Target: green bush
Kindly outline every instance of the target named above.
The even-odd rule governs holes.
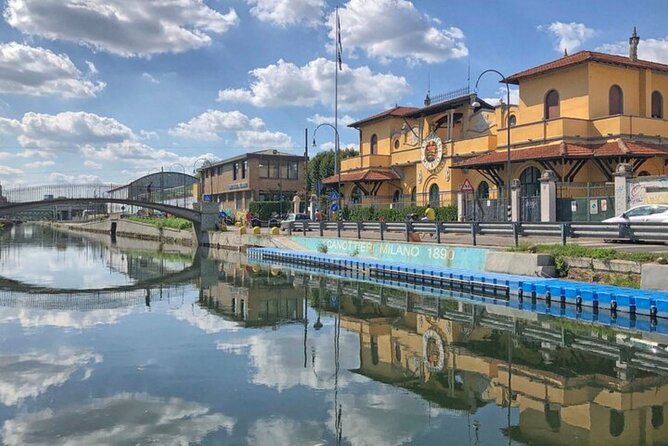
[[[291,212],[292,204],[288,201],[254,201],[249,203],[249,209],[253,216],[264,221],[268,221],[273,213],[279,214]]]
[[[174,217],[166,218],[143,217],[135,216],[128,216],[127,220],[148,224],[155,226],[159,228],[165,228],[165,227],[173,229],[184,230],[190,229],[193,223],[188,220],[181,218]]]
[[[415,214],[420,218],[424,217],[426,208],[421,206],[414,206],[398,208],[376,208],[372,206],[370,207],[359,207],[353,208],[343,207],[341,214],[343,219],[349,221],[370,221],[382,219],[387,222],[404,222],[410,214]],[[447,206],[443,207],[434,207],[437,220],[450,222],[457,220],[457,210],[456,206]]]

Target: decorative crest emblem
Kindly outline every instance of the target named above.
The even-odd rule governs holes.
[[[422,147],[422,163],[428,170],[433,171],[440,165],[443,157],[443,152],[442,141],[435,133],[431,133],[424,141]]]

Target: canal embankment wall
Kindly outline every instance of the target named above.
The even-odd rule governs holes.
[[[510,252],[481,247],[460,246],[429,243],[411,243],[395,241],[363,240],[337,238],[259,234],[247,234],[237,230],[225,231],[209,231],[201,240],[201,245],[216,250],[227,250],[244,251],[248,247],[265,247],[325,253],[390,261],[412,262],[416,265],[462,268],[474,271],[545,277],[555,277],[558,273],[553,256],[546,254]],[[565,256],[564,260],[569,270],[591,275],[593,282],[598,274],[625,275],[639,282],[643,289],[668,290],[668,265],[648,264],[619,260],[601,260]],[[193,247],[196,238],[192,231],[158,227],[149,224],[121,219],[109,219],[101,221],[76,223],[57,223],[53,224],[70,230],[106,234],[111,234],[114,228],[117,236]]]

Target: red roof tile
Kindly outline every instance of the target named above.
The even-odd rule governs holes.
[[[650,61],[642,60],[633,60],[624,56],[588,51],[580,51],[576,53],[514,74],[507,78],[509,83],[514,84],[518,84],[520,79],[554,70],[571,66],[586,62],[596,62],[621,65],[636,68],[644,68],[659,71],[668,72],[668,65]]]
[[[602,144],[587,146],[578,144],[564,143],[541,146],[524,149],[517,149],[511,150],[511,162],[539,159],[580,158],[600,158],[620,156],[637,156],[641,157],[656,156],[668,157],[668,146],[619,140]],[[496,151],[488,152],[478,156],[464,160],[454,165],[455,168],[464,168],[488,165],[498,165],[507,162],[507,151],[502,149]]]
[[[401,178],[393,171],[389,170],[368,169],[364,170],[352,172],[341,173],[340,178],[340,182],[356,182],[360,181],[362,182],[385,181],[395,180]],[[322,180],[322,184],[331,184],[339,182],[339,175],[333,175]]]
[[[353,123],[348,126],[354,128],[358,127],[363,124],[376,120],[382,119],[388,117],[402,117],[415,111],[419,109],[415,107],[395,106],[394,108],[384,111],[380,113]]]

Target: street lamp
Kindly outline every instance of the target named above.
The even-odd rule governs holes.
[[[506,191],[507,203],[507,218],[510,222],[512,216],[511,201],[511,183],[512,179],[511,170],[511,136],[510,113],[510,92],[507,78],[500,72],[494,69],[487,69],[480,74],[475,85],[475,90],[477,94],[479,81],[485,73],[492,72],[497,74],[502,77],[502,82],[505,84],[507,92],[507,111],[506,116],[507,138],[507,159],[506,163],[507,177]],[[480,103],[476,100],[471,104],[473,108],[480,107]]]
[[[333,129],[335,133],[335,159],[334,164],[335,174],[338,174],[337,181],[337,190],[338,194],[337,205],[337,216],[340,211],[341,189],[341,174],[339,164],[339,133],[337,128],[333,125],[329,123],[321,123],[314,129],[313,133],[313,137],[312,144],[315,149],[316,145],[316,134],[319,128],[323,126],[327,126]]]
[[[178,163],[173,163],[170,167],[170,171],[175,166],[180,166],[183,172],[183,207],[185,208],[187,207],[186,202],[186,169],[182,164]]]

